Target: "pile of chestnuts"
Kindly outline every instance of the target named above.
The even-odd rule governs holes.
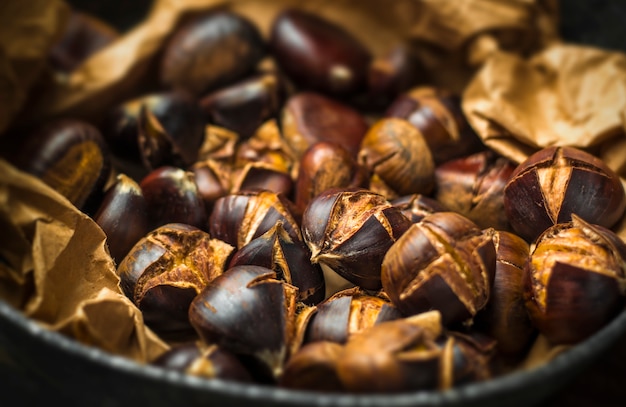
[[[523,360],[540,334],[552,345],[574,345],[594,334],[623,309],[626,289],[626,244],[611,230],[625,213],[626,196],[619,177],[595,156],[567,145],[543,149],[517,164],[484,146],[463,115],[460,96],[432,86],[408,44],[393,44],[387,55],[376,56],[344,28],[298,9],[288,9],[277,15],[266,38],[249,19],[222,9],[197,16],[178,28],[161,52],[156,89],[112,107],[99,124],[68,118],[37,127],[5,156],[16,166],[41,178],[95,220],[105,232],[123,291],[142,312],[146,325],[172,346],[153,364],[203,377],[329,392],[383,393],[445,388],[510,372]]]

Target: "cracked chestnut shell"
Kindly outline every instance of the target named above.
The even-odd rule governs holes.
[[[504,207],[504,189],[517,165],[507,158],[499,156],[492,151],[484,151],[464,157],[451,160],[436,167],[435,172],[436,187],[434,198],[452,211],[462,214],[474,222],[481,228],[491,227],[500,230],[511,230]]]
[[[421,133],[426,141],[432,153],[435,164],[440,164],[449,160],[484,150],[484,145],[469,124],[461,108],[459,96],[445,89],[429,86],[418,86],[397,97],[385,112],[385,116],[405,119],[415,126]]]
[[[504,206],[509,222],[517,234],[530,242],[537,238],[542,232],[555,224],[569,222],[573,213],[590,223],[610,228],[620,219],[626,208],[626,196],[619,176],[598,158],[582,150],[571,147],[549,147],[540,150],[533,154],[526,160],[517,166],[504,190]]]
[[[383,257],[387,251],[412,224],[397,208],[393,207],[383,196],[364,189],[356,188],[341,189],[333,188],[322,193],[310,201],[303,214],[301,227],[304,240],[312,252],[311,262],[322,265],[326,276],[335,273],[352,284],[370,290],[379,290],[381,286],[380,269]],[[327,288],[329,283],[327,276]],[[331,290],[331,294],[337,290]]]
[[[152,365],[185,373],[190,375],[202,377],[210,379],[216,378],[240,382],[248,383],[253,381],[251,374],[241,361],[233,353],[214,344],[206,346],[196,342],[191,342],[174,346],[151,362]]]
[[[291,208],[292,204],[281,194],[269,191],[263,190],[261,191],[240,191],[236,193],[232,193],[218,199],[215,204],[209,219],[209,233],[214,237],[222,240],[240,249],[252,240],[262,235],[272,228],[277,222],[282,222],[284,230],[295,240],[302,240],[299,225],[293,215]]]
[[[323,274],[320,266],[310,262],[311,251],[301,240],[295,239],[287,233],[282,222],[278,221],[272,228],[262,235],[252,240],[235,253],[229,263],[229,268],[241,265],[253,265],[265,267],[274,271],[278,278],[298,288],[298,301],[308,305],[313,305],[322,301],[325,296],[325,286]]]
[[[291,342],[295,334],[296,298],[298,289],[278,279],[273,271],[264,267],[249,265],[232,267],[215,279],[200,292],[192,302],[189,311],[189,320],[201,338],[206,343],[215,343],[235,353],[250,356],[263,363],[276,378],[280,376],[285,362],[289,356]]]
[[[515,359],[523,356],[528,349],[529,345],[536,334],[536,330],[531,322],[526,309],[524,296],[523,271],[529,256],[530,246],[522,238],[512,233],[504,231],[496,231],[493,236],[496,252],[496,265],[495,276],[491,291],[490,298],[485,308],[478,313],[475,320],[477,329],[485,333],[496,340],[499,354]]]
[[[407,315],[419,313],[432,309],[441,311],[443,323],[448,326],[469,320],[488,303],[494,278],[496,263],[496,253],[492,237],[493,229],[482,230],[474,223],[462,215],[452,212],[438,212],[425,217],[419,222],[414,224],[390,247],[383,260],[381,273],[383,289],[398,308]]]
[[[271,27],[270,42],[272,54],[280,67],[297,86],[336,96],[347,96],[365,88],[367,80],[368,68],[371,58],[369,50],[348,31],[329,20],[303,10],[287,9],[277,16]]]
[[[398,319],[402,317],[401,312],[381,293],[369,294],[357,286],[336,293],[317,306],[308,320],[303,343],[329,341],[342,344],[346,343],[349,337],[377,324],[387,321]]]
[[[160,76],[162,83],[171,89],[183,89],[195,95],[199,95],[210,90],[233,83],[251,73],[266,53],[264,41],[256,25],[242,16],[227,10],[218,10],[194,18],[178,28],[165,47],[162,58]]]
[[[157,228],[138,241],[118,266],[117,272],[120,277],[120,286],[127,297],[141,310],[145,323],[158,334],[168,339],[181,340],[193,338],[195,332],[189,321],[188,310],[191,302],[210,281],[223,273],[226,264],[233,251],[233,247],[190,225],[173,223]]]
[[[416,193],[427,194],[431,192],[435,184],[434,171],[435,171],[433,158],[424,138],[420,132],[406,120],[395,118],[384,118],[373,124],[363,138],[358,156],[359,162],[370,171],[369,188],[375,192],[381,193],[389,199]]]
[[[572,215],[572,221],[555,225],[547,229],[536,241],[524,269],[524,297],[531,320],[541,333],[553,344],[575,344],[587,338],[599,330],[615,316],[624,305],[624,294],[626,290],[626,244],[613,232],[601,226],[588,223],[576,215]]]

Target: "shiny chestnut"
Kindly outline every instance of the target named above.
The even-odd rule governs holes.
[[[388,249],[398,240],[411,224],[398,208],[393,207],[382,195],[360,188],[333,188],[321,193],[310,201],[303,214],[301,227],[304,240],[312,252],[311,262],[321,264],[327,278],[328,295],[336,292],[338,288],[346,288],[351,284],[370,290],[379,290],[381,286],[381,262]],[[343,287],[339,286],[334,287],[328,279],[335,273],[349,284]]]
[[[250,241],[235,253],[229,263],[228,268],[243,265],[254,265],[268,268],[276,273],[276,277],[298,288],[297,300],[308,305],[314,305],[320,303],[325,297],[325,283],[323,273],[319,265],[310,262],[311,252],[304,242],[289,235],[283,226],[282,222],[278,221],[272,228],[262,235]]]
[[[124,174],[119,174],[112,186],[108,188],[97,212],[93,217],[94,221],[102,228],[107,237],[107,245],[112,258],[119,263],[139,240],[150,231],[151,226],[147,203],[137,182]]]
[[[280,67],[298,87],[317,91],[331,95],[341,96],[350,95],[366,87],[368,68],[371,58],[369,50],[347,30],[327,19],[306,11],[292,8],[283,11],[276,18],[271,27],[270,42],[272,54]]]
[[[105,186],[111,174],[112,168],[111,153],[100,131],[93,125],[82,120],[70,119],[59,119],[40,125],[31,131],[4,152],[5,158],[14,164],[18,168],[39,178],[46,184],[64,196],[78,208],[86,212],[91,213],[97,209],[103,196]]]
[[[183,89],[195,95],[199,95],[218,87],[230,84],[244,77],[251,72],[265,54],[265,43],[256,25],[241,15],[227,10],[217,10],[196,17],[180,26],[166,45],[162,57],[160,74],[161,82],[171,89]]]
[[[283,98],[283,90],[279,77],[275,74],[268,73],[255,76],[205,95],[199,100],[199,105],[207,121],[215,125],[229,129],[237,133],[242,141],[251,137],[262,124],[276,116],[281,109]]]
[[[275,378],[280,376],[285,362],[289,356],[290,348],[294,333],[293,326],[296,315],[296,301],[297,289],[283,281],[276,279],[276,274],[271,270],[260,266],[246,265],[231,268],[215,279],[198,294],[189,307],[189,320],[204,343],[215,343],[235,353],[251,357],[263,364]]]
[[[572,221],[552,226],[539,236],[534,245],[524,269],[524,299],[532,322],[545,337],[553,344],[576,344],[592,335],[606,324],[623,308],[626,283],[626,244],[613,232],[601,226],[588,223],[576,215],[572,215]]]
[[[538,151],[516,167],[504,189],[504,207],[509,221],[516,233],[530,242],[537,238],[544,230],[556,224],[571,221],[571,216],[575,214],[590,223],[610,228],[621,218],[626,208],[626,196],[619,176],[598,158],[582,150],[571,147],[548,147]]]
[[[199,191],[194,173],[177,167],[165,166],[153,170],[141,180],[139,184],[146,202],[152,228],[169,223],[183,223],[203,229],[206,228],[207,215],[205,203]]]
[[[428,196],[421,194],[410,194],[412,195],[407,195],[396,198],[390,201],[391,205],[398,207],[402,212],[412,223],[416,223],[422,220],[426,216],[436,212],[442,212],[449,211],[446,207],[436,200]]]
[[[425,217],[419,222],[412,225],[389,249],[383,259],[381,272],[383,289],[398,308],[407,315],[423,312],[432,309],[440,311],[445,325],[450,326],[470,320],[486,305],[489,299],[495,274],[496,254],[492,237],[493,229],[482,230],[474,223],[465,217],[454,212],[438,212]]]
[[[184,224],[175,223],[162,226],[152,231],[138,241],[118,266],[117,272],[120,277],[120,285],[124,293],[141,311],[146,325],[167,340],[181,341],[195,337],[195,331],[189,322],[188,311],[190,303],[209,282],[223,273],[226,263],[235,248],[194,227]]]

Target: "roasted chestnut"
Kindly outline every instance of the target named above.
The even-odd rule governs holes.
[[[113,152],[118,156],[142,164],[149,170],[164,165],[188,166],[194,163],[198,158],[198,151],[204,139],[204,122],[201,112],[193,98],[185,92],[176,92],[164,92],[147,94],[124,102],[112,109],[106,118],[102,126],[104,135]]]
[[[231,168],[227,165],[222,164],[218,161],[210,159],[197,162],[188,169],[193,173],[198,193],[204,202],[207,216],[211,213],[216,200],[228,194],[230,190],[231,180]]]
[[[208,228],[211,236],[222,240],[240,249],[252,240],[262,235],[272,228],[278,221],[282,222],[283,227],[294,240],[302,240],[299,226],[292,213],[292,204],[282,195],[270,191],[262,190],[260,191],[242,191],[230,194],[218,199],[215,203],[213,211],[210,216]]]
[[[496,252],[496,263],[495,276],[488,303],[475,317],[476,328],[493,338],[497,341],[497,353],[508,359],[518,360],[523,357],[535,335],[536,330],[530,320],[526,309],[524,297],[523,271],[529,256],[529,244],[520,237],[512,233],[504,231],[496,231],[493,236]]]
[[[626,196],[619,176],[598,158],[582,150],[572,147],[548,147],[538,151],[516,167],[504,189],[504,207],[509,221],[516,233],[530,242],[537,238],[544,230],[556,224],[569,222],[573,213],[588,222],[610,228],[621,218],[626,208]]]
[[[370,174],[369,187],[372,191],[382,194],[388,199],[393,199],[400,196],[418,193],[427,194],[431,192],[434,186],[434,165],[433,158],[422,134],[406,120],[395,118],[383,118],[371,126],[363,139],[358,156],[359,162],[369,170]]]
[[[399,208],[402,212],[412,223],[416,223],[422,220],[427,215],[437,212],[449,211],[446,207],[436,200],[430,197],[420,194],[412,194],[399,197],[390,201],[392,205]]]
[[[294,353],[285,366],[282,374],[278,381],[279,387],[312,391],[335,392],[340,392],[345,390],[337,374],[337,362],[340,358],[344,347],[336,342],[321,341],[319,342],[312,342],[303,346]]]
[[[214,344],[205,346],[197,342],[190,342],[174,346],[151,362],[152,365],[165,368],[165,369],[179,371],[191,375],[211,379],[216,378],[240,382],[248,383],[253,381],[251,374],[241,361],[233,353]]]
[[[124,174],[118,174],[114,183],[106,192],[101,204],[93,219],[103,230],[107,237],[107,245],[112,258],[119,263],[140,239],[149,232],[151,225],[148,212],[148,206],[139,185],[132,179]]]
[[[235,156],[235,167],[240,168],[244,167],[250,163],[257,163],[261,162],[266,163],[275,168],[290,174],[297,173],[297,161],[295,153],[291,148],[284,140],[276,120],[272,119],[261,125],[252,137],[238,144]]]
[[[247,190],[265,190],[280,194],[286,197],[291,197],[294,187],[294,181],[289,173],[275,165],[260,161],[247,163],[243,168],[234,170],[232,183],[231,192],[237,192]]]
[[[169,223],[183,223],[203,229],[206,229],[207,216],[205,203],[195,182],[196,178],[193,172],[170,166],[165,166],[154,170],[141,180],[140,186],[148,208],[152,228]]]
[[[242,16],[227,10],[217,10],[188,21],[178,28],[165,47],[162,58],[160,76],[163,84],[172,89],[183,89],[195,95],[200,95],[215,88],[228,85],[244,77],[253,71],[256,65],[265,54],[265,43],[257,27],[250,21]]]
[[[201,109],[207,121],[215,125],[229,129],[237,133],[242,141],[251,137],[262,124],[276,116],[282,106],[283,92],[278,76],[274,74],[266,73],[245,80],[215,91],[203,96],[199,103]]]
[[[99,130],[88,122],[74,119],[59,119],[39,126],[30,132],[22,139],[18,141],[4,152],[5,158],[18,168],[39,178],[50,187],[64,196],[78,208],[88,213],[95,212],[100,204],[106,183],[110,176],[112,167],[110,151]]]
[[[262,235],[252,240],[235,253],[229,263],[229,268],[241,265],[253,265],[265,267],[275,272],[277,277],[298,288],[298,301],[308,305],[316,305],[325,298],[325,287],[323,273],[319,265],[310,263],[310,249],[300,240],[295,239],[287,233],[283,226],[282,222],[278,221],[272,228]]]
[[[516,166],[512,161],[489,150],[463,157],[451,160],[438,166],[435,170],[436,187],[434,197],[451,211],[462,214],[474,222],[482,229],[490,227],[500,230],[511,230],[504,207],[504,189]]]
[[[260,266],[246,265],[231,268],[215,279],[198,294],[189,307],[189,320],[203,341],[208,344],[215,343],[235,353],[253,357],[265,365],[275,378],[280,376],[285,362],[289,356],[291,343],[295,333],[292,328],[296,317],[296,303],[297,289],[283,281],[276,279],[276,274],[271,270]]]
[[[297,9],[287,9],[279,14],[271,26],[270,43],[272,54],[280,67],[298,87],[337,96],[347,96],[365,88],[371,56],[367,48],[354,37],[350,32],[328,20],[306,11]]]
[[[430,86],[418,86],[399,96],[395,100],[386,110],[385,115],[389,117],[396,117],[405,119],[415,126],[422,134],[429,147],[436,165],[458,157],[469,155],[485,149],[483,143],[470,126],[461,108],[459,96],[447,90]]]
[[[346,343],[349,337],[379,323],[401,318],[403,316],[396,307],[392,305],[388,298],[383,293],[369,294],[357,286],[337,292],[316,307],[315,311],[308,317],[305,335],[303,339],[303,344],[320,341],[329,341],[342,344]]]
[[[305,151],[300,160],[295,186],[295,196],[294,201],[299,210],[303,211],[311,199],[330,188],[357,187],[366,186],[366,171],[359,166],[354,158],[347,150],[337,143],[329,141],[321,141],[313,144]]]
[[[575,344],[587,338],[601,328],[623,308],[626,283],[626,244],[613,232],[601,226],[591,224],[574,214],[570,222],[556,224],[545,231],[537,238],[524,269],[524,297],[531,320],[541,333],[553,344]]]
[[[346,288],[350,285],[333,287],[329,276],[336,273],[348,282],[368,290],[379,290],[381,286],[381,265],[383,257],[391,245],[398,240],[411,224],[398,208],[393,207],[383,196],[362,188],[348,188],[344,189],[332,188],[312,199],[303,214],[301,227],[304,240],[312,252],[311,262],[320,264],[325,272],[328,295],[332,294],[341,288]]]
[[[138,241],[118,266],[117,271],[120,278],[120,285],[124,293],[141,311],[146,325],[167,340],[182,341],[195,337],[195,331],[189,322],[188,311],[190,303],[210,281],[222,274],[234,248],[218,239],[213,239],[205,232],[189,225],[176,223],[162,226],[152,231]]]
[[[363,138],[368,130],[368,126],[362,114],[348,105],[322,95],[311,92],[300,92],[287,99],[281,115],[281,126],[285,141],[294,152],[297,158],[301,157],[305,150],[318,141],[330,141],[339,144],[355,157],[358,153]]]
[[[383,288],[393,303],[406,315],[414,314],[434,309],[441,312],[444,325],[449,326],[471,320],[488,302],[495,274],[496,254],[492,237],[493,229],[482,230],[474,223],[465,217],[454,212],[437,212],[425,217],[419,222],[412,225],[389,249],[383,258],[381,275]]]

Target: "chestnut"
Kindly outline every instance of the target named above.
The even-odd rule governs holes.
[[[245,140],[251,137],[260,126],[277,115],[282,105],[283,97],[282,85],[276,74],[265,73],[255,76],[205,95],[200,99],[199,104],[207,122],[234,131],[239,135],[241,140]]]
[[[371,58],[370,51],[349,32],[331,21],[309,12],[293,8],[285,10],[278,15],[272,24],[270,38],[270,45],[272,53],[279,66],[298,87],[336,96],[347,96],[365,88],[367,77],[367,71]]]
[[[52,47],[48,56],[48,60],[54,70],[68,75],[92,55],[115,41],[119,36],[117,30],[103,20],[89,13],[72,9],[69,20],[60,38]]]
[[[280,377],[283,366],[288,357],[292,339],[295,333],[292,328],[296,317],[296,304],[297,288],[277,279],[273,271],[264,267],[249,265],[244,265],[231,268],[211,281],[193,300],[189,309],[189,320],[204,343],[215,343],[235,353],[249,356],[263,363],[275,378]]]
[[[451,326],[471,320],[488,302],[495,274],[496,260],[495,246],[492,237],[493,229],[482,230],[474,223],[465,217],[454,212],[437,212],[423,218],[420,222],[414,224],[389,248],[382,262],[381,276],[383,288],[393,303],[407,316],[433,309],[440,311],[444,325]]]
[[[436,185],[434,198],[452,211],[462,214],[474,222],[481,228],[492,228],[506,231],[511,229],[504,207],[504,189],[517,165],[510,160],[489,150],[451,160],[436,167],[435,172],[435,179]]]
[[[98,210],[92,219],[102,228],[107,237],[107,245],[112,258],[119,263],[136,243],[151,230],[147,204],[140,187],[134,180],[124,174],[118,174],[114,183],[106,192]]]
[[[187,93],[179,91],[169,91],[143,95],[123,102],[111,110],[106,117],[102,126],[104,135],[113,152],[119,157],[139,163],[149,170],[164,165],[187,166],[193,164],[197,159],[199,150],[204,138],[204,120],[195,100]]]
[[[118,266],[117,271],[120,278],[120,285],[124,293],[141,311],[146,325],[167,340],[182,341],[195,337],[195,331],[189,322],[188,311],[190,303],[211,280],[222,274],[234,248],[218,239],[213,239],[208,233],[186,224],[175,223],[162,226],[150,232],[138,241]]]
[[[530,242],[537,238],[543,231],[555,224],[569,222],[573,213],[590,223],[610,228],[621,218],[626,208],[626,196],[619,176],[598,158],[582,150],[572,147],[547,147],[534,153],[516,167],[504,189],[504,206],[509,222],[516,233]]]
[[[265,267],[274,271],[277,277],[298,288],[297,300],[308,305],[316,305],[325,298],[325,286],[323,273],[319,265],[310,263],[311,254],[308,247],[300,240],[295,239],[287,233],[282,222],[278,221],[272,228],[262,235],[250,241],[235,253],[229,263],[228,268],[243,265],[253,265]]]
[[[205,203],[195,182],[196,178],[192,171],[187,171],[181,168],[169,166],[165,166],[153,170],[140,181],[140,186],[148,208],[152,228],[169,223],[184,223],[202,229],[206,228],[207,215]]]
[[[452,159],[472,154],[485,149],[483,143],[470,126],[462,110],[459,96],[445,89],[423,85],[411,89],[407,92],[398,96],[385,112],[385,116],[405,119],[415,126],[421,133],[429,147],[436,165]]]
[[[551,344],[576,344],[594,334],[613,318],[624,306],[624,293],[626,285],[626,244],[613,232],[601,226],[592,224],[573,213],[571,222],[560,223],[550,227],[539,236],[534,244],[524,268],[524,299],[532,322]]]
[[[524,356],[536,334],[536,330],[531,322],[526,309],[524,297],[523,271],[528,259],[530,249],[528,243],[518,236],[510,232],[502,231],[496,231],[493,236],[496,253],[496,262],[495,275],[489,300],[485,307],[475,317],[475,327],[497,341],[497,353],[507,359],[518,360]]]
[[[416,193],[427,194],[431,192],[434,186],[434,165],[433,158],[422,134],[406,120],[395,118],[383,118],[372,125],[364,137],[358,155],[359,162],[371,172],[369,187],[372,191],[380,193],[388,199],[393,199],[403,195],[407,195]]]
[[[390,202],[393,206],[398,207],[402,212],[412,223],[416,223],[422,220],[426,216],[436,212],[441,212],[450,211],[438,201],[431,197],[420,194],[412,194],[399,197],[392,200]]]
[[[349,337],[377,324],[387,321],[401,318],[402,315],[383,293],[369,294],[359,287],[355,287],[339,291],[318,305],[307,321],[305,335],[303,339],[303,344],[321,341],[329,341],[342,344],[346,343]]]
[[[278,382],[279,386],[284,388],[305,390],[312,391],[335,392],[341,392],[345,390],[337,374],[337,363],[341,355],[343,348],[340,344],[326,341],[308,343],[296,351],[289,359]]]
[[[152,365],[176,371],[195,376],[211,379],[216,378],[245,383],[249,383],[253,381],[252,377],[246,366],[239,359],[235,354],[214,344],[206,346],[196,342],[190,342],[176,345],[151,362]]]
[[[253,71],[256,65],[266,53],[264,41],[256,25],[241,15],[222,9],[195,17],[178,28],[165,46],[161,61],[160,77],[162,84],[171,89],[183,89],[197,96],[219,87],[228,85],[244,77]]]
[[[381,286],[381,265],[383,257],[387,251],[402,235],[412,223],[396,208],[391,205],[383,196],[362,188],[333,188],[323,192],[311,200],[303,212],[301,228],[304,240],[312,252],[311,261],[322,266],[328,287],[332,287],[327,276],[336,273],[352,284],[368,290],[379,290]],[[332,290],[327,294],[333,294]]]
[[[10,147],[5,153],[5,158],[18,168],[39,178],[46,184],[64,196],[78,208],[88,213],[97,210],[104,193],[104,188],[111,174],[112,168],[110,151],[100,131],[91,124],[82,120],[72,119],[58,119],[39,126],[30,131],[25,137]]]
[[[297,177],[295,183],[295,194],[294,203],[302,212],[313,197],[330,188],[355,187],[363,187],[367,184],[365,170],[359,166],[351,154],[339,144],[331,141],[320,141],[313,144],[305,151],[300,160]]]
[[[368,126],[363,115],[348,105],[317,93],[309,92],[300,92],[287,99],[281,114],[281,127],[285,141],[294,152],[297,158],[301,157],[305,150],[317,141],[330,141],[338,143],[355,157],[358,153],[363,138],[368,130]]]
[[[198,155],[197,161],[212,160],[232,167],[234,159],[239,142],[239,135],[227,129],[221,127],[208,124],[205,128],[204,140],[199,152]]]
[[[222,240],[240,249],[252,240],[264,234],[280,221],[289,236],[296,240],[302,240],[299,225],[294,217],[291,209],[292,205],[282,194],[264,190],[242,191],[229,194],[218,199],[215,203],[214,208],[209,218],[208,229],[211,236]]]
[[[337,374],[344,387],[350,391],[360,393],[389,393],[414,390],[437,389],[443,390],[464,383],[486,380],[491,376],[489,365],[490,354],[484,352],[465,336],[441,331],[441,327],[430,321],[423,321],[414,317],[390,321],[373,326],[362,334],[353,336],[347,343],[337,363]]]

